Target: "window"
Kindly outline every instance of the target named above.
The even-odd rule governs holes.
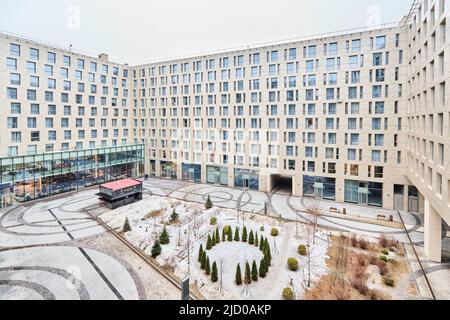
[[[386,37],[384,36],[379,36],[377,37],[376,38],[376,49],[385,49],[386,45]]]
[[[17,69],[17,60],[12,58],[7,58],[7,69],[12,71],[16,71]]]
[[[382,64],[382,53],[374,53],[373,56],[373,66],[381,66]]]
[[[10,76],[10,84],[13,85],[20,85],[21,83],[21,78],[20,74],[11,73]]]
[[[39,60],[39,51],[38,49],[30,48],[30,59],[33,60]]]
[[[35,76],[30,76],[30,86],[33,87],[39,87],[39,77]]]
[[[44,71],[47,76],[53,76],[53,66],[47,65],[44,66]]]
[[[10,99],[17,99],[17,89],[15,88],[7,88],[7,98]]]
[[[55,64],[56,62],[56,54],[51,52],[48,52],[48,54],[47,59],[48,63]]]
[[[10,54],[13,56],[20,56],[20,45],[15,44],[11,44],[10,47]]]
[[[28,61],[26,65],[27,71],[30,73],[36,73],[36,63]]]
[[[19,103],[11,103],[11,114],[21,114],[21,104]]]
[[[357,39],[358,40],[352,40],[352,52],[360,52],[361,50],[361,40]]]
[[[68,56],[63,56],[63,64],[68,67],[72,66],[71,65],[71,58]]]

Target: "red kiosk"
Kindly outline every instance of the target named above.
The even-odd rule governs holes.
[[[115,209],[116,208],[142,199],[142,189],[143,184],[142,181],[137,180],[129,178],[129,179],[120,180],[103,184],[99,186],[99,193],[98,193],[101,204],[111,209]]]

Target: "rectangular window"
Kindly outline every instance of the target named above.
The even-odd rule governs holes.
[[[20,56],[20,45],[15,44],[11,44],[10,47],[10,54],[13,56]]]

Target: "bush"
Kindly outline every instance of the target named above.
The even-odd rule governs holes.
[[[132,231],[131,227],[129,223],[128,217],[126,217],[126,218],[123,225],[122,232],[125,233],[131,231]]]
[[[393,279],[391,277],[387,276],[382,278],[384,279],[383,280],[384,284],[390,287],[394,287],[395,283]]]
[[[175,210],[174,208],[173,211],[170,217],[170,221],[173,222],[177,220],[178,219],[178,215]]]
[[[264,258],[263,258],[260,263],[259,272],[259,277],[264,278],[265,278],[266,274],[268,270],[266,269],[268,269],[267,264]]]
[[[256,261],[253,261],[251,271],[251,277],[252,281],[258,281],[258,271]]]
[[[294,294],[293,290],[289,287],[285,288],[284,288],[282,292],[282,297],[286,300],[293,300],[294,298]]]
[[[203,248],[202,243],[199,248],[198,258],[198,262],[201,262],[203,255]]]
[[[384,248],[384,249],[381,250],[381,253],[385,255],[389,255],[389,250]]]
[[[245,276],[244,280],[246,284],[250,284],[252,282],[251,275],[251,271],[250,266],[248,262],[246,262],[245,267]]]
[[[217,223],[217,217],[211,217],[210,220],[210,225],[216,225]]]
[[[288,266],[288,268],[292,271],[297,271],[298,269],[298,260],[295,258],[288,258],[287,262]]]
[[[359,247],[364,250],[367,250],[369,246],[368,240],[367,242],[365,239],[360,239],[359,242]]]
[[[247,242],[248,239],[247,234],[247,230],[246,226],[243,227],[242,238],[242,242]]]
[[[159,240],[160,244],[164,245],[169,244],[170,240],[169,235],[167,231],[165,226],[164,225],[163,231],[160,236]]]
[[[301,244],[298,247],[297,251],[298,253],[299,254],[303,256],[306,256],[307,254],[307,249],[305,245]]]
[[[218,271],[216,262],[214,262],[212,266],[211,277],[211,281],[214,283],[218,281]]]
[[[235,281],[237,285],[241,285],[242,283],[242,278],[240,266],[238,263],[237,265],[235,277]]]
[[[209,250],[207,251],[211,250],[213,245],[212,244],[212,240],[210,235],[208,234],[207,242],[206,246],[206,250]]]
[[[250,245],[254,245],[255,243],[255,239],[254,234],[252,229],[249,234],[249,237],[248,242]]]
[[[216,227],[215,238],[215,242],[216,244],[220,243],[219,229],[217,228]]]
[[[261,226],[260,229],[261,232],[264,232],[265,229],[264,226]]]
[[[366,296],[369,292],[369,287],[368,289],[366,282],[366,278],[363,276],[359,276],[361,277],[356,277],[351,281],[352,285],[361,295]]]
[[[235,230],[234,241],[240,241],[239,230],[237,226]]]
[[[208,194],[207,200],[205,204],[205,209],[207,209],[207,210],[212,208],[213,205],[209,195]]]
[[[272,228],[271,230],[271,234],[274,238],[275,237],[279,235],[279,233],[278,229],[274,228]]]
[[[158,240],[157,239],[152,247],[151,254],[153,258],[155,258],[161,254],[161,248],[160,244]]]
[[[387,256],[383,255],[381,255],[380,254],[379,259],[384,262],[388,262],[388,260]]]

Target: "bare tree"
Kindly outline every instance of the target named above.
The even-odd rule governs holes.
[[[307,210],[311,217],[311,222],[313,229],[313,244],[315,244],[315,238],[318,225],[318,221],[321,215],[322,210],[321,212],[319,201],[317,197],[315,197],[314,200],[314,202]]]

